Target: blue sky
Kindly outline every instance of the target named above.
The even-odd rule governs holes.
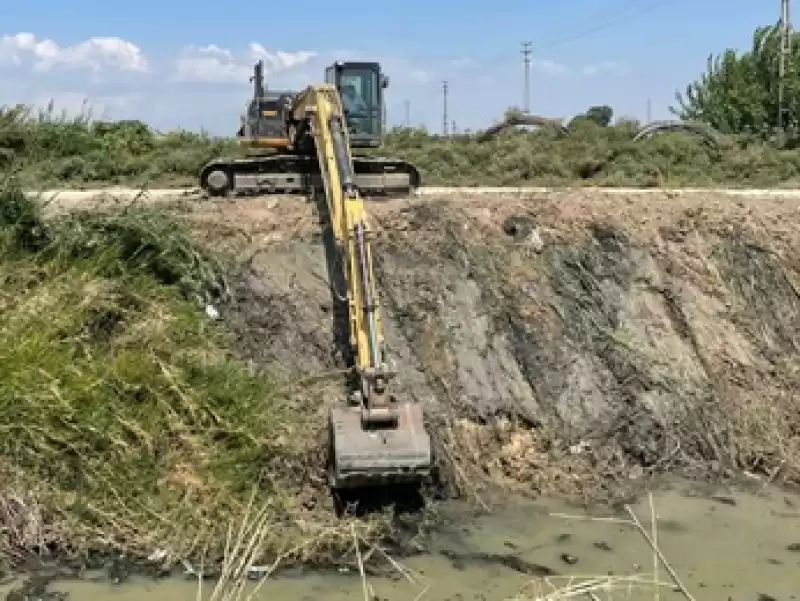
[[[391,78],[388,107],[390,123],[403,123],[408,100],[412,123],[441,130],[441,80],[448,79],[450,87],[449,113],[459,129],[479,129],[498,119],[509,105],[522,105],[523,79],[520,43],[529,39],[533,44],[531,112],[566,119],[593,104],[612,104],[617,115],[645,119],[649,98],[652,119],[666,118],[675,93],[703,71],[707,54],[729,47],[748,48],[754,28],[777,21],[779,0],[575,0],[569,3],[538,0],[498,0],[494,3],[459,0],[347,3],[307,0],[296,5],[270,2],[250,4],[179,0],[123,2],[26,0],[5,13],[0,38],[0,103],[19,102],[45,104],[52,98],[58,108],[74,111],[87,99],[95,115],[113,118],[140,118],[162,129],[180,126],[220,133],[233,132],[249,92],[248,76],[255,58],[264,58],[270,71],[268,82],[272,87],[297,88],[322,79],[325,65],[340,57],[381,60]]]

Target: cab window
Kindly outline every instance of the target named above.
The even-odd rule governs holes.
[[[339,83],[342,97],[348,111],[355,112],[367,112],[372,108],[378,106],[378,79],[377,74],[369,70],[356,70],[341,73]]]

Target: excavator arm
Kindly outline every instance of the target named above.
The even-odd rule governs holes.
[[[347,285],[350,341],[355,352],[356,370],[362,383],[361,390],[357,391],[367,410],[382,409],[386,405],[379,400],[391,375],[384,362],[383,340],[372,258],[371,240],[372,234],[364,203],[355,184],[351,155],[349,149],[349,137],[344,120],[344,112],[337,89],[330,85],[309,88],[298,97],[294,111],[296,119],[309,125],[316,149],[324,189],[324,193],[337,250],[344,257],[341,263]]]
[[[394,374],[387,366],[371,244],[373,234],[363,200],[356,184],[348,130],[342,100],[335,85],[326,84],[310,87],[296,96],[292,103],[292,136],[298,145],[310,137],[315,147],[328,214],[347,289],[350,343],[352,347],[358,384],[350,398],[350,406],[333,405],[329,413],[330,439],[328,473],[332,488],[352,488],[392,482],[416,482],[429,475],[431,464],[430,441],[424,427],[421,407],[415,403],[398,401],[388,393],[388,385]]]

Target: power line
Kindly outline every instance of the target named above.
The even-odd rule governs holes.
[[[530,113],[530,82],[531,60],[532,49],[531,51],[532,42],[528,41],[522,43],[522,50],[524,70],[523,110],[526,114]]]
[[[559,38],[554,39],[536,47],[536,50],[548,48],[585,37],[603,30],[623,22],[633,17],[643,13],[657,6],[664,6],[665,0],[654,0],[650,2],[636,2],[636,8],[622,13],[611,19],[599,23],[593,26]]]
[[[575,30],[571,33],[566,34],[562,37],[552,38],[541,43],[532,45],[532,50],[535,52],[588,36],[625,22],[630,19],[640,16],[650,10],[674,4],[674,0],[631,0],[618,8],[623,9],[629,6],[634,6],[629,10],[622,10],[613,17],[598,23],[596,19],[589,20],[593,25],[589,27]],[[478,59],[484,65],[499,61],[507,62],[510,56],[508,51],[496,54],[483,56]],[[406,58],[421,61],[431,61],[444,60],[448,58],[438,54],[423,54],[412,53],[406,54]]]
[[[448,100],[449,84],[447,80],[442,82],[443,98],[443,133],[446,137],[448,134]]]

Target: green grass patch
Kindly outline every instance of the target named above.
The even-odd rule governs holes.
[[[626,120],[606,127],[587,119],[571,122],[569,135],[561,135],[550,126],[535,130],[513,129],[484,142],[478,134],[466,133],[446,137],[411,128],[396,128],[387,134],[378,154],[411,160],[422,172],[425,185],[497,185],[688,186],[793,186],[800,182],[800,150],[793,145],[776,145],[748,135],[719,136],[716,148],[699,136],[685,133],[661,133],[647,140],[633,141],[639,125]],[[27,106],[0,108],[0,167],[13,168],[25,188],[97,186],[106,185],[197,186],[199,170],[209,159],[244,154],[232,137],[218,137],[182,130],[160,134],[140,121],[97,122],[87,117],[70,118],[49,113],[34,114]]]
[[[0,196],[0,483],[0,524],[9,534],[0,549],[17,558],[47,540],[76,552],[113,548],[143,556],[164,548],[172,558],[193,557],[220,558],[230,521],[242,520],[254,489],[256,504],[267,506],[261,519],[269,527],[261,555],[273,557],[289,552],[308,559],[350,542],[348,530],[342,540],[327,509],[314,509],[325,489],[318,477],[321,422],[312,393],[298,396],[269,375],[253,371],[233,354],[230,334],[204,314],[203,305],[225,295],[225,262],[193,246],[179,224],[156,211],[140,209],[109,215],[79,213],[45,222],[36,204],[12,188]]]

